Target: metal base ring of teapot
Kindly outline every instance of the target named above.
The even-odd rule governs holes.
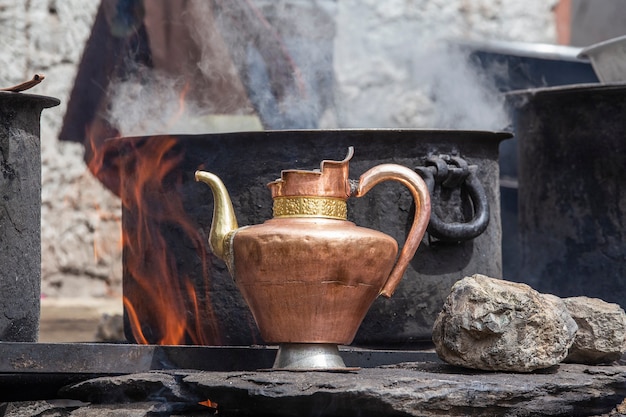
[[[280,345],[273,366],[274,371],[282,369],[287,370],[351,370],[357,368],[347,368],[339,352],[337,344],[309,343],[286,343]]]
[[[283,170],[279,179],[268,184],[274,201],[274,217],[261,224],[239,228],[230,198],[222,181],[214,174],[196,171],[196,179],[210,185],[214,198],[213,219],[209,236],[209,245],[213,253],[225,262],[236,284],[252,313],[263,338],[267,343],[280,345],[273,369],[346,369],[337,346],[350,344],[370,306],[379,295],[391,297],[420,244],[430,218],[430,193],[424,180],[410,168],[395,164],[381,164],[369,169],[356,182],[348,179],[348,163],[354,153],[351,146],[347,156],[343,161],[322,161],[320,170]],[[347,220],[347,199],[352,195],[363,197],[373,186],[388,180],[398,181],[408,188],[415,202],[415,217],[399,256],[397,240],[381,232],[358,226]]]

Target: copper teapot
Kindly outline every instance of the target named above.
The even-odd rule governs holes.
[[[274,368],[345,368],[336,345],[350,345],[371,304],[379,295],[391,297],[422,239],[430,218],[430,197],[428,189],[421,177],[409,168],[395,164],[382,164],[369,169],[356,181],[348,179],[349,162],[354,152],[351,146],[343,161],[323,160],[319,170],[283,170],[279,179],[268,184],[273,198],[273,218],[258,225],[239,227],[229,195],[222,181],[212,173],[201,171],[195,173],[196,180],[210,185],[215,201],[209,244],[213,253],[227,264],[230,273],[248,305],[266,343],[280,345]],[[374,186],[386,180],[399,181],[411,191],[416,207],[413,223],[398,258],[398,243],[391,237],[379,231],[360,227],[347,220],[347,200],[351,195],[362,197]]]

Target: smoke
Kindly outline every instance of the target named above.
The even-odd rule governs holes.
[[[173,132],[182,129],[181,133],[192,133],[193,122],[201,112],[196,106],[196,104],[185,99],[185,81],[146,67],[136,67],[136,71],[124,81],[119,81],[112,84],[109,91],[109,104],[107,118],[111,124],[117,128],[122,136],[127,136]]]
[[[106,117],[110,124],[117,129],[121,136],[135,136],[165,134],[198,134],[239,130],[259,130],[263,128],[259,119],[246,108],[231,110],[230,114],[223,114],[216,110],[215,104],[199,101],[190,96],[193,85],[183,78],[145,67],[136,67],[135,71],[123,81],[118,81],[112,84],[109,90],[109,104]]]
[[[217,0],[216,23],[230,49],[231,55],[247,88],[248,95],[264,126],[269,129],[317,128],[325,114],[334,107],[334,92],[333,55],[336,26],[335,18],[336,10],[335,0],[319,0],[312,2],[261,0]]]
[[[337,48],[337,26],[343,24],[333,1],[305,3],[283,2],[239,0],[190,1],[174,26],[179,29],[182,21],[192,43],[180,48],[191,46],[188,67],[176,62],[178,57],[156,57],[155,68],[138,67],[109,88],[108,120],[125,136],[161,133],[209,133],[215,131],[334,127],[387,127],[501,130],[509,125],[502,94],[494,87],[491,75],[472,65],[467,51],[446,42],[432,42],[426,45],[414,41],[407,45],[402,58],[381,56],[387,69],[363,73],[365,79],[381,78],[372,87],[357,80],[359,71],[358,65],[342,66],[343,57],[333,58],[337,50],[349,52],[346,46]],[[354,80],[340,73],[357,68]],[[330,9],[317,5],[332,4]],[[349,85],[337,85],[347,79]],[[371,66],[365,60],[360,66]]]
[[[110,83],[108,90],[107,120],[120,131],[122,136],[162,133],[205,133],[215,131],[232,130],[233,126],[251,129],[261,129],[260,123],[251,104],[237,64],[233,58],[241,55],[239,47],[227,45],[214,18],[213,4],[220,1],[194,1],[157,1],[144,3],[143,26],[146,36],[137,36],[122,53],[125,58],[115,72],[120,75]],[[142,51],[149,51],[147,60],[141,55]]]
[[[187,2],[145,2],[145,17],[148,47],[152,53],[152,68],[131,64],[125,74],[109,88],[108,120],[125,136],[159,132],[184,133],[204,133],[220,130],[316,128],[333,106],[334,82],[332,60],[335,22],[329,11],[317,3],[295,3],[287,8],[286,3],[243,0],[195,0]],[[226,116],[238,115],[228,122]]]
[[[491,67],[487,72],[471,59],[470,51],[460,46],[441,41],[433,44],[419,51],[414,51],[414,58],[411,70],[411,82],[413,86],[407,102],[402,108],[404,113],[394,114],[394,120],[405,124],[413,122],[415,126],[449,129],[490,130],[501,130],[509,126],[509,117],[505,109],[505,97],[496,87],[493,81],[496,75],[494,71],[505,73],[506,68]]]

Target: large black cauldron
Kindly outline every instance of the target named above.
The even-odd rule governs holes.
[[[131,341],[162,342],[162,313],[156,313],[157,298],[185,292],[183,284],[165,294],[155,295],[162,277],[155,267],[164,255],[172,258],[165,265],[192,282],[200,301],[199,308],[187,300],[185,311],[188,327],[186,342],[243,345],[262,343],[251,315],[223,263],[210,253],[206,240],[212,216],[212,197],[209,189],[194,182],[195,169],[201,168],[217,174],[229,190],[240,226],[260,223],[272,217],[272,200],[266,184],[278,178],[282,169],[317,169],[322,159],[343,159],[349,146],[354,146],[355,154],[350,164],[351,178],[357,179],[366,170],[378,164],[391,162],[417,169],[433,184],[433,209],[437,225],[428,232],[392,299],[379,298],[371,308],[356,337],[355,345],[405,347],[430,340],[432,324],[454,282],[474,272],[501,277],[498,145],[511,134],[478,131],[414,130],[330,130],[275,131],[176,136],[133,137],[114,140],[109,143],[114,151],[106,160],[119,168],[121,196],[124,202],[123,225],[126,242],[133,242],[132,235],[138,233],[145,237],[154,233],[139,230],[148,224],[163,236],[163,240],[139,251],[126,244],[124,251],[124,295],[129,302],[126,309],[126,334]],[[403,242],[412,220],[414,207],[409,193],[402,185],[385,183],[374,188],[366,198],[349,200],[348,218],[358,225],[380,230]],[[172,168],[166,173],[147,173],[160,178],[161,185],[141,186],[141,198],[147,205],[141,208],[132,202],[139,178],[145,178],[145,163],[138,160],[152,153],[161,160],[154,169],[170,164]],[[181,226],[171,220],[171,207],[177,199],[181,201],[189,225]],[[130,323],[135,316],[139,319],[144,340],[131,330]],[[137,269],[152,277],[148,285],[134,275]],[[204,326],[213,337],[199,337],[191,333]],[[174,142],[166,153],[153,151],[165,142]],[[447,171],[450,177],[441,184],[440,171]],[[469,236],[463,236],[464,222],[469,222]],[[481,226],[474,224],[480,216],[487,222]],[[208,269],[209,280],[203,278],[202,269]],[[198,232],[189,238],[189,230]]]

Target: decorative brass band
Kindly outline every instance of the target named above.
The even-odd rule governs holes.
[[[275,218],[280,217],[320,217],[347,220],[347,204],[345,200],[336,198],[308,196],[297,196],[295,197],[275,197],[273,205],[273,215]]]

